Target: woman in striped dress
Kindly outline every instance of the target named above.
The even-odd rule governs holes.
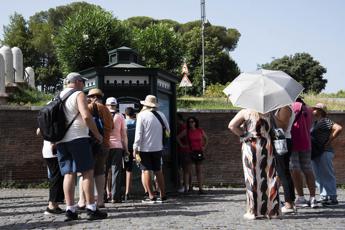
[[[243,109],[237,113],[235,117],[229,122],[229,128],[233,133],[241,138],[242,146],[242,156],[247,199],[247,211],[244,215],[244,219],[255,219],[259,217],[277,218],[280,214],[279,199],[277,176],[271,140],[269,133],[271,128],[269,115],[259,113],[249,109]]]

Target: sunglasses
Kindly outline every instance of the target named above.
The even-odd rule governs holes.
[[[195,123],[195,121],[193,120],[191,120],[187,122],[191,123]]]

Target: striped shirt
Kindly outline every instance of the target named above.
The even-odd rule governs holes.
[[[331,133],[332,127],[334,123],[333,121],[326,117],[325,117],[314,122],[311,130],[311,134],[312,138],[316,141],[316,143],[320,145],[320,146],[324,146],[325,144],[329,139],[329,137]],[[333,151],[332,147],[330,146],[325,146],[325,151]]]

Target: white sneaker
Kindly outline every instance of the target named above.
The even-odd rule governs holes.
[[[304,197],[299,197],[297,198],[296,198],[295,202],[295,206],[298,207],[308,207],[309,205],[307,201]]]
[[[256,219],[255,215],[249,212],[248,212],[244,214],[243,217],[244,219],[249,220],[255,220]]]
[[[318,206],[317,201],[315,197],[312,197],[310,200],[310,207],[313,208],[317,208]]]
[[[288,208],[285,206],[284,205],[281,209],[281,211],[283,214],[287,214],[294,213],[296,212],[295,208]]]

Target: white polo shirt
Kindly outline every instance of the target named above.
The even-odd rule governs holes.
[[[137,114],[137,121],[136,126],[135,137],[133,147],[133,149],[138,151],[149,152],[160,151],[163,149],[162,140],[162,126],[160,122],[150,110],[146,110]],[[166,128],[170,131],[169,125],[167,120],[165,116],[161,111],[157,111],[160,116],[165,124]]]

